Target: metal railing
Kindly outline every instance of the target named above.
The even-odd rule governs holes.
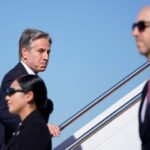
[[[59,126],[61,131],[62,130],[64,129],[69,125],[76,120],[81,116],[87,112],[89,110],[99,103],[114,92],[115,91],[118,89],[134,77],[140,73],[148,67],[150,66],[150,62],[148,61],[142,65],[130,74],[124,78],[119,82],[113,86],[105,92],[90,103],[82,109],[68,119]]]
[[[138,94],[127,102],[118,108],[113,112],[101,121],[98,123],[93,127],[82,135],[73,143],[64,150],[72,150],[79,146],[81,144],[97,132],[103,128],[115,119],[120,115],[126,111],[131,107],[136,104],[136,103],[140,101],[141,97],[141,93]]]

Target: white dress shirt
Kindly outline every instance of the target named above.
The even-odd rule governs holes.
[[[33,75],[31,74],[36,75],[34,71],[33,73],[33,70],[29,67],[22,61],[20,61],[25,68],[29,75],[30,74]]]

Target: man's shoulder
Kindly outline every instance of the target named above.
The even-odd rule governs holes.
[[[18,77],[23,74],[27,74],[26,70],[25,69],[21,63],[20,62],[16,65],[5,74],[2,81],[1,87],[3,88],[4,85],[9,86],[11,83],[13,81]]]
[[[14,75],[12,76],[17,76],[17,73],[18,75],[21,71],[21,73],[25,71],[25,69],[21,63],[20,62],[17,64],[11,69],[7,72],[5,76]]]

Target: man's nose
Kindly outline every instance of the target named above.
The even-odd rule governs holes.
[[[9,96],[7,95],[6,94],[5,100],[8,101],[9,100]]]
[[[135,27],[132,31],[132,35],[135,37],[139,35],[139,31],[137,27]]]
[[[49,56],[49,53],[45,52],[43,55],[43,59],[48,60]]]

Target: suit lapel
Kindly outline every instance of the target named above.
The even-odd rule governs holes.
[[[20,62],[16,65],[15,69],[19,75],[28,74],[28,73],[25,68],[21,62]]]
[[[142,92],[142,100],[141,100],[140,108],[139,108],[139,118],[140,118],[140,120],[141,120],[141,111],[142,111],[143,104],[146,97],[146,94],[147,94],[147,86],[148,86],[148,82],[145,85]],[[141,121],[140,121],[141,122]]]
[[[147,90],[148,82],[147,82],[144,87],[142,93],[142,98],[139,110],[139,129],[141,138],[142,138],[145,131],[145,129],[146,123],[144,122],[145,123],[141,122],[141,113],[143,105],[147,92]],[[146,115],[146,114],[145,113],[145,115]]]
[[[148,106],[148,103],[145,111],[147,111],[145,113],[144,122],[141,122],[141,113],[143,104],[147,94],[148,90],[148,81],[145,85],[145,86],[142,92],[142,99],[139,111],[139,123],[140,133],[142,137],[144,136],[147,131],[147,129],[150,125],[150,103]]]

